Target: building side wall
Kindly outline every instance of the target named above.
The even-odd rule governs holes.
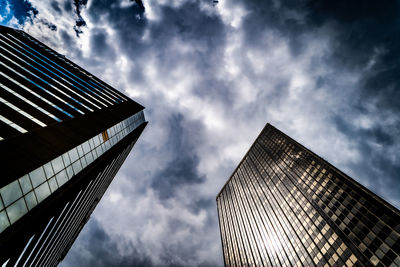
[[[264,129],[220,193],[217,198],[217,203],[225,266],[255,265],[260,266],[326,266],[331,266],[337,264],[341,266],[391,266],[400,266],[400,216],[397,210],[325,161],[272,126],[268,124]]]

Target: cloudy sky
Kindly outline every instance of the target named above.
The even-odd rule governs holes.
[[[24,30],[146,107],[145,114],[149,124],[61,266],[219,266],[223,265],[215,201],[215,196],[266,123],[269,122],[321,156],[394,205],[400,208],[400,64],[400,2],[389,1],[237,0],[222,0],[214,7],[211,0],[143,0],[144,8],[129,0],[0,0],[0,23]]]

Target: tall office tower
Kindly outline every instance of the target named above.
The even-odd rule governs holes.
[[[58,264],[64,257],[127,156],[146,125],[142,106],[138,104],[38,41],[21,31],[0,26],[0,161],[1,167],[0,190],[0,265],[13,266],[53,266]]]
[[[217,203],[225,266],[400,266],[400,214],[398,210],[315,154],[272,126],[267,124],[238,166],[217,197]]]

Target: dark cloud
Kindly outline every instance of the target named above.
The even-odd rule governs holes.
[[[39,18],[38,23],[40,23],[46,26],[51,30],[53,31],[57,31],[57,26],[54,24],[50,22],[45,19],[40,19]]]
[[[74,42],[70,35],[64,30],[60,30],[60,32],[61,40],[67,45],[72,47],[73,45],[74,47]]]
[[[79,35],[83,33],[82,29],[81,28],[86,26],[86,22],[81,15],[81,12],[84,7],[85,9],[88,2],[88,0],[74,0],[73,2],[75,7],[75,11],[78,18],[77,19],[73,28],[76,33],[76,36],[79,37]]]
[[[72,249],[72,257],[68,257],[67,262],[63,262],[63,264],[67,264],[71,266],[76,266],[89,267],[93,266],[102,267],[137,267],[149,267],[154,266],[150,258],[146,255],[140,254],[126,238],[122,236],[118,237],[118,243],[105,232],[96,219],[91,219],[86,227],[87,231],[84,234],[86,238],[80,238],[78,242],[74,243],[73,247],[77,249]],[[128,250],[130,253],[126,254]]]
[[[72,11],[72,2],[69,0],[65,0],[63,3],[63,8],[67,13]]]
[[[378,100],[378,104],[379,108],[388,109],[392,109],[398,112],[400,107],[400,86],[398,74],[400,70],[400,65],[397,59],[400,55],[400,39],[399,35],[400,27],[399,19],[400,11],[398,1],[387,1],[383,3],[379,3],[372,1],[360,3],[356,1],[344,1],[324,2],[312,1],[310,5],[311,11],[307,16],[309,23],[315,27],[321,27],[329,23],[331,28],[335,33],[335,49],[332,57],[341,67],[346,66],[360,69],[365,71],[361,87],[362,89],[361,95],[369,102],[373,99]]]
[[[384,128],[382,126],[378,125],[368,129],[358,127],[347,121],[342,117],[335,117],[335,123],[339,130],[351,139],[356,148],[355,149],[361,153],[363,158],[361,162],[357,162],[351,163],[351,168],[357,177],[363,177],[362,183],[366,184],[376,193],[381,196],[385,195],[389,199],[394,199],[398,197],[398,192],[400,192],[400,179],[399,175],[400,171],[400,163],[391,159],[391,155],[386,152],[390,150],[390,148],[399,143],[400,125],[396,124],[395,126]],[[385,177],[381,177],[384,173]]]
[[[94,56],[99,57],[105,57],[110,58],[111,61],[115,56],[114,50],[112,45],[109,44],[108,40],[110,40],[110,36],[108,35],[106,31],[99,28],[94,28],[92,32],[90,43],[91,47],[91,52]]]
[[[117,37],[119,40],[119,46],[124,50],[129,50],[130,56],[136,60],[138,60],[136,56],[140,56],[141,51],[145,49],[146,45],[141,41],[147,24],[147,19],[143,15],[144,10],[143,10],[137,5],[122,6],[116,5],[109,1],[99,0],[101,1],[94,1],[90,6],[87,12],[91,19],[95,24],[100,22],[100,18],[106,20],[109,24],[116,32]]]
[[[143,10],[144,10],[144,6],[142,0],[130,0],[133,1]]]
[[[194,149],[201,141],[201,132],[202,126],[197,123],[189,122],[185,121],[182,114],[173,114],[167,122],[168,136],[167,142],[165,144],[165,149],[170,152],[169,160],[166,166],[153,176],[152,186],[158,193],[160,198],[163,199],[173,197],[176,190],[181,190],[183,186],[201,183],[205,181],[205,177],[199,174],[197,170],[199,159]]]
[[[388,1],[381,3],[370,1],[347,1],[343,0],[337,1],[281,1],[277,3],[273,1],[243,1],[251,15],[247,16],[243,24],[245,28],[246,40],[250,46],[260,44],[262,38],[257,37],[267,28],[271,28],[277,31],[288,39],[294,55],[300,54],[310,41],[305,35],[314,34],[313,38],[320,38],[327,34],[332,40],[332,49],[325,59],[328,64],[333,64],[338,68],[345,68],[350,70],[364,71],[361,87],[360,95],[369,101],[377,97],[379,108],[399,110],[400,104],[400,97],[399,78],[400,65],[396,59],[400,56],[399,17],[399,3],[395,1]]]
[[[50,5],[55,11],[61,14],[62,13],[62,9],[60,8],[60,4],[56,1],[52,1]]]

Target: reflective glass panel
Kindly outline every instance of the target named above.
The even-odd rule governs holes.
[[[84,154],[83,150],[81,145],[79,145],[78,147],[77,145],[77,149],[78,151],[79,157],[82,157]]]
[[[48,180],[49,185],[51,192],[53,192],[57,190],[58,188],[58,187],[55,177],[52,177],[52,178]]]
[[[47,182],[38,187],[34,190],[38,201],[39,203],[43,200],[48,196],[50,195],[50,190]]]
[[[33,191],[24,196],[25,200],[29,210],[30,210],[36,206],[37,205],[37,201],[34,193]]]
[[[100,146],[99,145],[96,149],[97,155],[100,156],[102,155],[102,147]]]
[[[60,172],[60,173],[56,175],[56,177],[58,184],[60,187],[68,181],[67,172],[64,170]],[[69,168],[72,172],[72,168],[70,167]]]
[[[43,168],[44,167],[39,167],[39,168],[33,171],[29,174],[33,187],[35,187],[37,186],[46,180],[45,174]]]
[[[96,146],[100,145],[100,140],[99,136],[96,136],[93,138],[95,146],[98,147]]]
[[[88,141],[87,141],[83,143],[82,146],[83,150],[85,154],[89,152],[90,151],[90,147]]]
[[[91,150],[95,148],[95,146],[93,138],[92,137],[89,141],[90,146]]]
[[[63,161],[61,157],[57,157],[57,158],[51,161],[53,168],[55,173],[57,173],[63,169],[64,169],[64,165]]]
[[[92,153],[89,153],[85,155],[86,160],[88,164],[92,163],[93,161]]]
[[[79,158],[78,153],[76,148],[71,149],[68,153],[71,161],[72,162],[73,162],[77,160]]]
[[[86,161],[84,157],[83,156],[80,160],[82,165],[82,168],[85,168],[87,165]]]
[[[30,191],[32,190],[32,185],[29,179],[29,176],[27,175],[24,176],[19,179],[19,180],[23,194],[25,194]]]
[[[64,153],[62,156],[62,157],[64,161],[64,163],[66,166],[70,164],[71,162],[69,158],[68,153]]]
[[[1,211],[3,212],[0,212],[0,233],[10,225],[10,224],[8,220],[7,215],[5,211]]]
[[[5,206],[7,206],[22,196],[22,193],[17,179],[16,181],[15,181],[0,189],[0,192]]]
[[[79,173],[82,169],[82,167],[80,162],[79,160],[75,162],[72,164],[73,169],[75,174]]]
[[[7,213],[11,223],[12,224],[20,218],[25,214],[28,212],[26,211],[28,211],[23,198],[21,198],[6,209],[7,211]]]
[[[74,173],[73,170],[72,165],[68,166],[66,169],[67,175],[69,179],[73,177]]]
[[[43,166],[47,177],[47,179],[53,176],[54,174],[53,168],[52,167],[50,163],[51,162],[47,163]]]

